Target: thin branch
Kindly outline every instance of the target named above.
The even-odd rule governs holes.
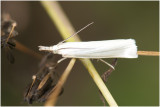
[[[58,2],[53,2],[41,1],[42,6],[43,6],[50,17],[53,23],[54,23],[61,34],[61,35],[63,38],[64,39],[68,38],[71,35],[75,33],[75,31],[67,17],[61,8]],[[104,97],[110,106],[118,106],[116,102],[113,98],[110,92],[109,91],[101,78],[93,65],[89,59],[81,59],[81,61],[83,64],[87,69],[89,73],[98,87],[99,89],[102,93]],[[66,40],[72,42],[76,41],[80,41],[79,37],[77,36],[79,35],[75,36],[73,37],[75,38],[71,38],[68,40]]]
[[[58,82],[56,86],[55,85],[55,89],[51,94],[47,100],[45,104],[45,106],[55,106],[57,100],[63,86],[71,71],[71,70],[73,67],[75,63],[76,59],[71,59],[71,60],[64,72]]]
[[[160,56],[160,52],[152,51],[138,51],[138,53],[137,51],[138,55],[147,56]]]
[[[16,47],[15,48],[20,51],[24,53],[28,54],[38,59],[41,59],[42,57],[42,55],[37,53],[34,51],[28,48],[24,45],[17,41],[15,41],[16,45]]]

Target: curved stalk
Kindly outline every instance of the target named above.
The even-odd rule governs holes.
[[[63,38],[64,39],[68,38],[71,35],[75,33],[75,31],[67,17],[60,6],[59,3],[54,1],[55,2],[41,1],[41,3],[44,8],[48,14],[52,21],[54,23],[61,34],[61,35]],[[108,89],[102,80],[95,68],[89,59],[81,59],[81,61],[83,64],[87,69],[89,73],[98,87],[101,92],[106,100],[110,106],[118,106],[116,102],[112,96]],[[73,37],[75,38],[71,38],[66,41],[68,41],[72,42],[76,41],[80,41],[79,37],[77,36],[79,35],[75,36]]]

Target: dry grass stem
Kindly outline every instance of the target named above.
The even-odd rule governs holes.
[[[57,100],[63,86],[71,71],[71,70],[73,67],[75,63],[76,59],[71,59],[71,60],[64,72],[58,82],[56,86],[55,85],[55,89],[51,94],[47,100],[45,104],[45,106],[55,106]]]
[[[138,53],[137,51],[138,55],[147,56],[160,56],[160,52],[152,51],[138,51]]]
[[[87,71],[91,71],[93,72],[89,72],[94,81],[98,87],[104,97],[110,106],[116,106],[114,107],[118,106],[111,94],[108,89],[105,85],[103,81],[94,67],[92,63],[88,60],[81,59],[83,62],[84,66],[90,66],[86,68],[89,70]]]
[[[75,33],[75,30],[72,26],[69,20],[62,9],[58,2],[51,2],[41,1],[42,6],[43,6],[51,19],[53,23],[56,27],[57,29],[60,33],[64,40],[65,39],[66,39],[70,36]],[[71,38],[68,40],[66,41],[80,41],[80,38],[77,36],[73,36],[75,37]]]
[[[54,23],[61,34],[61,35],[63,38],[64,39],[68,38],[70,36],[75,33],[75,31],[70,22],[63,11],[58,2],[53,2],[41,1],[42,6],[43,6],[53,22]],[[81,61],[86,68],[87,68],[89,73],[92,77],[94,81],[102,93],[104,97],[110,106],[118,106],[116,102],[110,93],[103,81],[97,72],[95,68],[89,59],[85,59],[81,60]],[[79,40],[78,35],[74,36],[74,38],[71,38],[66,41],[68,41],[72,42],[76,41],[80,41],[80,38]],[[53,98],[52,100],[54,100]]]

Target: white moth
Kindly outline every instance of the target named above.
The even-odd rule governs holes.
[[[54,53],[55,54],[59,54],[63,56],[61,57],[70,58],[90,58],[94,59],[105,58],[136,58],[138,57],[137,52],[137,47],[134,39],[118,39],[114,40],[109,40],[97,41],[79,42],[72,42],[60,43],[56,45],[48,47],[43,46],[39,46],[39,50],[42,51],[40,50],[50,51]]]
[[[90,58],[94,59],[109,58],[136,58],[138,57],[137,52],[137,47],[134,39],[125,39],[107,40],[97,41],[79,42],[69,42],[63,43],[69,38],[74,36],[87,27],[92,24],[93,24],[93,22],[89,24],[65,40],[56,45],[48,47],[44,46],[39,46],[39,50],[42,51],[42,50],[49,51],[53,52],[54,54],[58,54],[65,58]]]

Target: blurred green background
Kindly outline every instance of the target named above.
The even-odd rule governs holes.
[[[59,2],[75,29],[78,30],[91,22],[95,22],[92,26],[79,33],[80,37],[83,41],[106,40],[114,39],[131,38],[135,39],[139,50],[150,51],[159,51],[159,1],[142,1],[144,2],[136,1],[103,1],[99,2],[97,1],[87,2],[80,1],[62,2]],[[118,59],[118,63],[115,71],[111,75],[107,83],[106,84],[119,106],[159,106],[159,57],[143,56],[139,56],[138,59]],[[19,34],[15,39],[37,52],[41,54],[45,54],[43,52],[39,52],[37,46],[42,45],[46,45],[48,46],[56,44],[62,39],[54,24],[51,21],[46,12],[41,5],[40,2],[28,2],[24,1],[18,2],[6,2],[1,3],[2,8],[2,12],[8,12],[18,25],[17,30]],[[7,60],[3,49],[2,48],[1,63],[1,104],[7,106],[17,106],[30,105],[23,101],[23,94],[27,84],[32,81],[32,75],[36,74],[40,60],[35,59],[35,58],[16,50],[13,51],[16,60],[14,64],[10,64]],[[98,89],[91,77],[78,59],[64,87],[64,93],[59,97],[57,105],[65,106],[104,106],[99,96]],[[100,62],[93,60],[95,66],[100,75],[108,69],[108,66]],[[58,68],[61,73],[67,65],[68,61],[64,61]],[[35,102],[33,105],[42,105],[44,104]]]

